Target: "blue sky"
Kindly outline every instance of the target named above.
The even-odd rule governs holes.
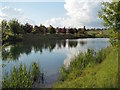
[[[62,0],[60,3],[60,0],[55,0],[52,2],[53,0],[45,0],[43,3],[43,0],[39,0],[42,2],[38,2],[38,0],[31,0],[26,0],[27,1],[25,2],[13,2],[17,0],[12,0],[12,2],[7,2],[9,1],[8,0],[4,0],[4,2],[1,2],[0,5],[2,5],[2,7],[0,7],[0,20],[5,19],[9,20],[8,21],[13,18],[17,18],[23,24],[27,22],[34,25],[36,24],[38,25],[42,24],[46,26],[52,25],[56,27],[81,27],[86,26],[91,28],[92,27],[101,27],[101,22],[103,21],[99,19],[98,16],[98,10],[100,10],[101,6],[101,0],[97,0],[95,3],[95,0],[85,0],[87,1],[81,0]],[[22,0],[22,1],[26,1],[24,0]]]
[[[8,6],[12,8],[14,8],[21,9],[26,17],[27,17],[33,20],[37,23],[42,23],[46,20],[50,19],[54,17],[56,18],[61,17],[59,16],[65,17],[66,11],[64,8],[64,2],[4,2],[3,4],[2,2],[2,7],[4,7]]]
[[[65,2],[65,0],[1,0],[1,2]]]

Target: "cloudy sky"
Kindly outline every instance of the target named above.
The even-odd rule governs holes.
[[[98,0],[63,0],[59,1],[61,0],[55,1],[56,0],[49,1],[51,0],[45,0],[43,3],[43,0],[42,0],[38,2],[38,0],[34,0],[34,3],[32,0],[28,0],[25,2],[17,2],[17,0],[12,0],[12,2],[8,2],[8,0],[4,0],[6,1],[0,3],[0,22],[2,19],[6,19],[9,20],[13,18],[17,18],[19,21],[19,22],[23,23],[23,24],[27,22],[34,25],[36,24],[38,25],[42,24],[46,26],[51,25],[55,26],[56,27],[65,27],[63,26],[70,27],[81,27],[85,26],[90,28],[93,27],[101,27],[101,22],[102,22],[98,17],[98,10],[100,10],[101,6],[101,2]]]

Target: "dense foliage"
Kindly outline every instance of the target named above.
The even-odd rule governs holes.
[[[110,29],[111,30],[110,34],[111,40],[111,44],[113,45],[117,45],[118,43],[118,34],[120,30],[120,0],[116,0],[116,2],[113,0],[111,1],[113,2],[103,2],[102,4],[102,8],[100,12],[99,10],[99,17],[103,19],[104,23],[103,21],[104,26]]]
[[[43,80],[43,75],[40,71],[40,69],[37,63],[33,63],[31,67],[30,66],[29,70],[27,70],[26,65],[24,65],[21,63],[19,67],[19,68],[14,66],[14,68],[10,73],[9,75],[6,71],[4,78],[3,79],[3,83],[2,81],[3,88],[32,88],[32,87],[34,83],[37,79],[40,81],[38,77],[42,78],[40,79]]]

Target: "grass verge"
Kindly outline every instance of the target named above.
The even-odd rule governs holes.
[[[56,83],[53,87],[56,88],[117,88],[118,86],[118,50],[114,47],[110,46],[112,47],[108,47],[99,52],[96,56],[91,53],[93,52],[89,52],[85,54],[80,54],[79,56],[75,57],[73,61],[71,62],[68,70],[65,70],[64,66],[62,69],[62,77],[60,81]]]

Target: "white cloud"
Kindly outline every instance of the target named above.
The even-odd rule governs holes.
[[[0,10],[3,12],[3,13],[11,15],[22,15],[23,13],[21,9],[12,8],[8,6],[4,7]]]
[[[47,26],[51,25],[60,27],[64,27],[63,26],[62,22],[63,24],[65,20],[65,18],[53,18],[51,19],[46,21],[45,24]]]
[[[101,7],[101,2],[99,2],[104,0],[65,0],[65,2],[64,7],[67,12],[65,17],[63,17],[55,18],[55,17],[45,21],[44,25],[46,26],[51,25],[55,26],[56,27],[81,27],[85,26],[90,27],[101,27],[101,21],[98,17],[98,11]],[[20,22],[24,24],[24,23],[29,22],[29,23],[34,25],[35,23],[36,25],[36,22],[25,16],[24,17],[24,13],[22,9],[12,8],[8,6],[6,7],[0,7],[0,22],[3,19],[5,19],[9,20],[13,18],[17,18]],[[104,1],[108,1],[110,0],[106,0]]]
[[[97,1],[93,0],[65,0],[65,3],[64,8],[65,8],[67,12],[66,14],[67,18],[61,18],[63,17],[57,18],[53,18],[49,20],[48,19],[45,23],[45,25],[49,25],[50,24],[54,26],[58,26],[62,27],[66,26],[67,27],[83,27],[84,25],[88,27],[101,27],[101,21],[98,17],[98,9],[99,11],[101,7],[101,3],[100,0],[95,0]]]
[[[35,25],[37,23],[35,21],[30,19],[27,17],[24,16],[18,20],[24,24],[27,22],[30,24]]]
[[[14,18],[18,19],[19,21],[20,22],[24,24],[27,22],[31,23],[29,24],[34,24],[36,23],[32,20],[24,16],[24,11],[23,13],[22,9],[13,8],[8,6],[6,6],[1,8],[0,9],[0,22],[4,19],[8,20],[8,21]]]

